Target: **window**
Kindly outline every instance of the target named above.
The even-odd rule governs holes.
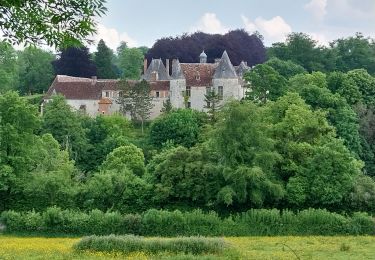
[[[191,102],[189,102],[191,101],[187,102],[187,108],[191,108]]]
[[[195,79],[199,81],[200,79],[200,75],[198,73],[195,77]]]
[[[160,92],[158,91],[156,91],[155,95],[158,99],[160,96]]]
[[[207,102],[207,108],[210,108],[211,106],[210,102]]]
[[[188,86],[186,88],[186,96],[190,97],[191,95],[191,88],[192,87]]]
[[[119,93],[119,97],[123,97],[123,91],[120,91]]]
[[[218,96],[221,101],[223,98],[223,86],[218,86]]]
[[[105,97],[109,97],[109,95],[110,95],[108,91],[105,92]]]

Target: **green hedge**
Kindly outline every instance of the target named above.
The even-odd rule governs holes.
[[[108,236],[90,236],[82,239],[74,245],[74,249],[80,251],[118,252],[126,254],[137,252],[143,252],[147,254],[157,254],[166,252],[175,254],[178,253],[198,255],[199,254],[212,254],[221,253],[227,246],[224,240],[219,238],[191,237],[182,237],[166,239],[154,238],[150,239],[146,239],[142,237],[132,235],[120,236],[110,235]]]
[[[87,213],[52,207],[41,213],[32,211],[24,212],[7,211],[2,213],[0,220],[6,227],[6,232],[11,233],[21,232],[26,233],[35,233],[81,235],[89,235],[130,234],[148,236],[229,236],[296,235],[362,235],[375,233],[375,226],[374,219],[366,213],[355,213],[350,216],[342,215],[319,209],[308,209],[294,213],[288,210],[280,211],[276,209],[269,210],[263,209],[252,209],[246,212],[225,218],[221,218],[214,212],[205,213],[199,210],[195,210],[191,212],[167,211],[151,209],[141,214],[129,214],[123,215],[117,212],[109,212],[105,213],[99,210],[94,210]]]

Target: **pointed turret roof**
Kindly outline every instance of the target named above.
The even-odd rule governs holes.
[[[224,51],[221,59],[219,63],[217,68],[215,69],[214,78],[237,78],[237,75],[235,69],[232,64],[226,51]]]
[[[143,74],[142,79],[144,79],[148,81],[152,79],[152,74],[153,72],[157,72],[158,75],[157,79],[160,80],[169,80],[170,78],[168,74],[167,73],[166,68],[163,63],[161,59],[152,59],[152,60],[144,75]]]
[[[246,63],[243,61],[238,65],[240,66],[235,66],[235,68],[237,75],[241,77],[242,75],[243,77],[243,74],[249,70],[250,70],[250,66],[249,68]]]
[[[174,79],[185,79],[184,75],[181,68],[181,65],[178,59],[174,59],[172,62],[172,73],[171,77]]]
[[[202,58],[207,58],[207,56],[205,52],[203,51],[205,50],[203,50],[199,57]]]

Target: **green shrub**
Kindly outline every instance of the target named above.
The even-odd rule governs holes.
[[[25,212],[6,211],[1,214],[1,222],[6,226],[6,232],[18,232],[79,235],[103,235],[116,234],[120,235],[131,234],[150,236],[218,236],[287,235],[371,235],[375,233],[375,226],[374,219],[366,213],[356,213],[351,216],[337,214],[320,209],[309,209],[294,213],[288,210],[281,211],[276,209],[252,209],[246,212],[230,216],[222,219],[214,212],[205,213],[199,210],[188,212],[159,210],[151,209],[142,214],[130,214],[122,215],[117,212],[103,212],[99,210],[93,210],[87,213],[70,210],[65,210],[55,207],[50,207],[45,212],[39,213],[33,211]]]
[[[179,253],[196,255],[201,254],[214,254],[223,251],[227,246],[223,239],[217,238],[193,237],[183,237],[164,239],[159,238],[145,239],[142,237],[130,235],[124,236],[119,236],[111,235],[109,236],[90,236],[82,239],[74,245],[75,250],[84,251],[116,252],[127,254],[135,252],[144,252],[150,254],[156,254],[165,252],[177,254]]]
[[[307,209],[309,210],[304,210],[298,213],[296,221],[299,228],[297,233],[303,235],[303,234],[316,235],[330,235],[345,234],[349,233],[348,231],[348,227],[350,223],[350,218],[340,215],[336,213],[332,213],[322,209]]]
[[[364,234],[369,234],[374,235],[375,233],[375,222],[374,218],[373,218],[366,213],[361,212],[357,212],[353,214],[352,219],[350,226],[350,230],[348,230],[348,233],[353,234],[359,235]]]
[[[21,214],[21,213],[13,211],[14,210],[8,210],[10,211],[6,211],[2,212],[0,221],[5,225],[7,231],[10,232],[16,232],[24,228],[25,227],[24,218]]]

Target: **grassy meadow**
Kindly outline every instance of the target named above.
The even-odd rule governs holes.
[[[231,250],[223,252],[221,255],[203,255],[199,256],[187,255],[178,255],[165,253],[160,255],[149,255],[139,252],[124,255],[120,253],[86,252],[81,253],[74,251],[73,245],[79,241],[79,238],[52,238],[30,237],[0,236],[0,259],[90,259],[341,259],[375,259],[375,237],[365,236],[330,237],[322,236],[299,237],[295,236],[279,237],[228,237],[224,239],[230,245]]]

